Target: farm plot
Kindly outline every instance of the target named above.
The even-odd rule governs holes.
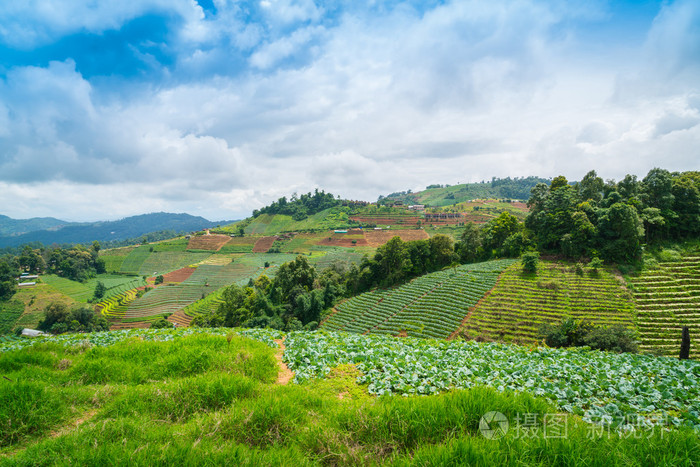
[[[462,266],[422,276],[402,286],[391,289],[380,289],[359,295],[343,302],[336,307],[338,311],[322,323],[322,329],[331,330],[340,330],[359,333],[371,333],[397,335],[402,334],[417,337],[447,338],[457,329],[469,311],[494,285],[500,271],[512,263],[512,260],[500,260]]]
[[[210,235],[196,235],[191,238],[187,247],[188,249],[217,251],[231,240],[231,237],[227,235],[212,234]]]
[[[218,250],[217,254],[229,254],[244,253],[248,253],[252,252],[253,247],[258,238],[255,237],[234,237],[229,240],[229,242],[224,245]]]
[[[238,263],[232,263],[225,266],[204,265],[200,266],[188,277],[179,284],[170,284],[153,289],[141,297],[130,302],[122,317],[124,322],[146,321],[154,319],[162,315],[176,312],[206,297],[222,287],[235,283],[243,284],[263,270],[254,264]]]
[[[155,252],[183,252],[187,249],[189,241],[185,237],[177,238],[156,243],[151,245]]]
[[[167,273],[204,260],[210,257],[212,253],[204,252],[187,252],[168,251],[164,252],[154,252],[147,257],[139,268],[139,274],[153,276]]]
[[[136,247],[123,247],[119,248],[104,250],[99,251],[99,258],[105,262],[105,270],[108,272],[119,272],[119,271],[124,260]]]
[[[272,246],[277,238],[276,236],[269,236],[267,237],[263,237],[258,239],[255,244],[252,250],[253,253],[264,253],[268,251]]]
[[[93,295],[98,282],[102,282],[106,286],[105,298],[118,294],[127,290],[145,285],[145,281],[139,276],[132,276],[108,274],[101,274],[96,277],[89,280],[83,283],[53,275],[46,275],[42,276],[42,280],[60,292],[79,302],[86,303]]]
[[[572,413],[591,423],[618,426],[622,431],[657,424],[696,426],[700,430],[700,413],[697,402],[700,398],[700,363],[691,360],[681,361],[669,358],[635,354],[618,354],[607,352],[542,348],[534,349],[516,345],[407,338],[403,339],[342,333],[306,332],[288,333],[285,343],[284,361],[295,374],[295,381],[300,382],[328,374],[331,369],[341,364],[355,364],[362,374],[357,378],[372,394],[434,394],[450,390],[485,385],[501,391],[509,390],[547,397],[564,412]]]
[[[141,245],[129,253],[122,263],[119,272],[130,274],[138,274],[141,267],[150,254],[151,256],[150,246],[146,245]]]
[[[645,272],[640,276],[630,280],[637,307],[637,324],[640,336],[642,350],[672,356],[678,356],[680,346],[682,327],[688,326],[691,336],[691,357],[696,358],[700,357],[700,279],[700,256],[684,257],[680,262],[660,263],[658,268]]]
[[[15,324],[24,311],[24,304],[18,300],[11,300],[9,301],[0,301],[0,335],[9,334],[13,331]]]
[[[552,262],[542,262],[536,275],[523,274],[521,263],[516,263],[504,271],[491,293],[482,300],[468,319],[460,332],[465,338],[510,341],[518,343],[530,343],[539,341],[538,329],[544,323],[556,324],[564,317],[587,320],[597,325],[620,325],[633,328],[634,303],[629,292],[610,272],[601,269],[596,276],[588,272],[578,276],[570,265]]]
[[[376,247],[382,246],[394,237],[399,236],[403,241],[420,240],[425,240],[429,239],[428,233],[423,230],[420,229],[416,230],[369,230],[364,233],[369,246]]]

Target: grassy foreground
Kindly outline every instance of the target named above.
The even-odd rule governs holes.
[[[545,400],[525,393],[501,392],[481,386],[430,396],[374,397],[356,383],[359,372],[354,365],[341,365],[331,370],[327,377],[300,384],[277,385],[278,366],[271,336],[257,335],[268,344],[223,332],[218,334],[166,335],[163,341],[148,340],[148,334],[123,340],[116,339],[103,346],[75,338],[69,346],[54,341],[0,353],[0,465],[186,465],[243,464],[282,465],[338,464],[455,465],[696,465],[700,464],[700,440],[692,429],[661,429],[625,434],[605,432],[572,416],[566,419],[565,432],[557,431],[558,437],[546,436],[547,426],[528,424],[528,420],[545,420],[558,411]],[[501,439],[486,439],[479,430],[479,419],[492,409],[503,413],[512,425]]]

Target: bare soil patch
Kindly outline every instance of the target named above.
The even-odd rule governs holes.
[[[224,245],[230,241],[231,237],[227,235],[215,234],[194,236],[190,240],[187,248],[190,249],[217,251]]]
[[[287,384],[294,378],[294,374],[287,366],[283,361],[282,357],[285,349],[284,343],[284,339],[276,339],[275,341],[279,346],[275,354],[277,360],[280,367],[280,372],[279,370],[277,384],[281,384],[283,385]]]
[[[394,237],[399,236],[404,241],[421,240],[425,240],[429,239],[429,234],[421,229],[417,229],[413,230],[373,230],[365,232],[365,237],[367,240],[369,246],[376,247],[382,246]]]
[[[196,270],[195,268],[185,267],[169,273],[164,275],[163,274],[164,283],[178,283],[182,282],[190,277]]]
[[[255,253],[262,253],[266,252],[270,249],[277,238],[277,236],[269,236],[267,237],[263,237],[256,241],[252,251]]]

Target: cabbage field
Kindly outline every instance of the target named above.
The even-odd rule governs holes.
[[[284,359],[290,369],[296,373],[295,382],[301,382],[327,374],[331,368],[348,363],[355,364],[362,374],[357,381],[366,385],[370,393],[381,395],[435,394],[449,390],[485,385],[500,390],[525,391],[535,395],[547,397],[563,411],[579,416],[585,421],[627,428],[663,424],[693,426],[700,430],[700,362],[644,355],[622,354],[595,351],[536,348],[502,344],[403,338],[348,333],[292,332],[286,337]]]

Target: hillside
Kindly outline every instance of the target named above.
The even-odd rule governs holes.
[[[529,199],[531,188],[540,183],[549,184],[552,180],[531,176],[530,177],[501,179],[495,178],[487,182],[451,185],[429,185],[425,190],[416,192],[407,191],[394,193],[380,197],[378,202],[384,204],[399,201],[406,205],[412,205],[419,204],[427,206],[446,206],[476,199],[512,199],[525,201]]]
[[[200,217],[187,214],[176,214],[160,212],[129,217],[116,221],[75,224],[70,224],[51,230],[37,230],[20,235],[6,236],[0,236],[0,247],[13,247],[32,242],[40,242],[45,245],[58,244],[90,243],[94,241],[102,242],[124,240],[138,237],[153,232],[161,231],[188,232],[213,227],[219,224]]]
[[[358,465],[381,464],[406,465],[510,465],[516,457],[518,465],[560,465],[563,459],[579,465],[641,465],[649,463],[669,465],[697,465],[700,461],[699,439],[692,426],[700,427],[695,401],[700,397],[697,362],[624,354],[523,348],[516,346],[336,333],[280,332],[265,330],[183,329],[179,330],[137,330],[0,341],[0,427],[0,463],[10,465],[54,465],[69,462],[81,465]],[[484,417],[497,410],[508,423],[496,434]]]
[[[587,320],[597,325],[610,325],[619,324],[634,329],[634,301],[622,282],[615,278],[612,272],[600,269],[596,274],[588,269],[577,275],[573,264],[548,261],[541,261],[536,274],[523,273],[519,262],[506,269],[489,295],[482,300],[460,330],[460,334],[469,339],[492,340],[529,344],[542,340],[538,333],[539,328],[543,323],[555,324],[565,317]]]
[[[445,339],[455,332],[473,308],[494,285],[498,276],[502,269],[512,263],[511,259],[464,265],[454,268],[421,276],[404,285],[389,289],[377,289],[349,299],[336,306],[337,310],[320,325],[321,329],[332,331],[346,331],[350,332],[440,338]]]
[[[678,356],[680,346],[682,327],[688,326],[691,337],[691,358],[700,358],[700,256],[686,256],[675,261],[663,262],[656,267],[649,268],[637,277],[630,278],[630,282],[637,306],[637,322],[640,335],[641,349],[669,356]]]

